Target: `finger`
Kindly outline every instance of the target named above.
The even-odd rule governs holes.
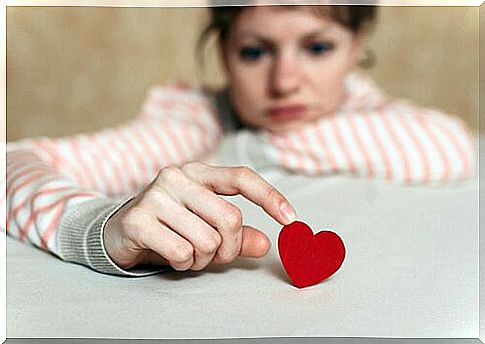
[[[145,196],[139,204],[145,207],[170,229],[188,241],[193,246],[194,262],[190,270],[200,270],[207,266],[212,260],[217,250],[221,244],[222,239],[218,232],[207,223],[197,216],[171,197],[167,192],[163,192],[155,188],[146,192]]]
[[[269,239],[264,233],[257,229],[249,226],[244,226],[242,233],[242,242],[241,251],[239,255],[243,257],[259,258],[265,256],[268,252],[271,246],[271,243]]]
[[[240,194],[254,203],[260,206],[272,217],[281,224],[286,225],[296,220],[296,213],[294,209],[285,197],[276,189],[255,172],[246,167],[219,167],[206,165],[198,163],[196,164],[188,164],[183,169],[189,176],[218,194],[229,195],[233,195]]]
[[[144,264],[150,264],[160,266],[170,266],[179,271],[185,271],[190,269],[193,264],[193,259],[190,260],[183,264],[178,264],[175,262],[171,262],[156,253],[157,252],[151,251],[147,251],[147,255],[143,261]],[[176,266],[177,268],[173,267]]]
[[[260,258],[264,256],[268,253],[271,246],[271,243],[268,237],[262,232],[252,227],[248,226],[243,226],[242,235],[242,242],[241,249],[238,256],[249,258]],[[226,263],[226,261],[220,258],[216,255],[213,262],[217,264]]]
[[[180,202],[192,212],[203,219],[204,221],[217,230],[221,237],[222,241],[216,253],[216,256],[220,262],[230,263],[240,252],[242,239],[242,215],[240,210],[236,206],[216,195],[205,187],[188,178],[187,182],[179,183],[177,187],[177,195],[171,197],[177,197]]]
[[[150,215],[143,211],[138,210],[138,207],[134,207],[128,215],[125,221],[125,225],[129,228],[130,237],[143,249],[151,250],[168,261],[173,268],[177,270],[186,270],[193,265],[193,247],[187,240],[171,230],[166,226],[158,221],[156,217]]]
[[[147,254],[144,260],[143,261],[144,264],[148,264],[164,266],[170,265],[170,262],[166,259],[156,253],[157,252],[151,251],[147,251]]]

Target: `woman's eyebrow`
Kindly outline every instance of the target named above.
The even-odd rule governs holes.
[[[266,37],[262,35],[253,33],[243,33],[236,36],[234,41],[236,42],[240,42],[246,40],[250,40],[257,44],[271,48],[274,48],[275,44],[275,40],[271,39],[270,37]]]
[[[236,35],[236,40],[249,39],[254,39],[260,43],[267,44],[274,44],[276,40],[272,38],[258,32],[245,31]],[[298,40],[307,40],[321,35],[326,33],[330,30],[331,26],[329,26],[322,29],[315,30],[304,34]]]
[[[273,41],[270,37],[266,37],[264,34],[261,34],[257,32],[246,31],[235,35],[235,40],[252,39],[258,41],[265,42],[269,42]]]
[[[304,35],[303,35],[301,39],[304,40],[310,39],[327,33],[330,31],[331,27],[330,26],[323,29],[321,29],[313,31]]]

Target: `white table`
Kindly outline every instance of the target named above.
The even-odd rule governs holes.
[[[317,230],[331,228],[343,238],[347,249],[347,256],[343,266],[332,278],[318,285],[301,290],[290,285],[279,261],[276,245],[279,226],[259,209],[240,198],[230,198],[240,206],[247,222],[266,231],[273,243],[270,253],[261,260],[239,260],[227,266],[214,266],[203,272],[170,273],[144,278],[124,278],[99,274],[81,266],[62,262],[49,254],[7,238],[7,337],[99,337],[122,338],[189,338],[299,336],[445,337],[478,338],[478,180],[471,180],[460,185],[437,188],[413,187],[407,188],[337,176],[316,179],[287,175],[275,170],[266,172],[264,176],[281,190],[294,204],[301,219]]]

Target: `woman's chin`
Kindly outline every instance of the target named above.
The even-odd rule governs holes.
[[[283,135],[290,132],[301,129],[306,125],[316,120],[312,118],[308,118],[302,119],[301,118],[296,120],[280,120],[258,121],[254,121],[251,123],[247,123],[247,125],[255,129],[261,129],[277,135]]]
[[[274,134],[283,134],[300,129],[308,122],[306,121],[299,120],[297,121],[273,122],[270,124],[264,126],[264,129]]]

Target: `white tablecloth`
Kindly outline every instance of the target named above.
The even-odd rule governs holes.
[[[239,197],[229,198],[240,206],[247,223],[262,229],[270,236],[273,246],[269,254],[261,260],[240,259],[226,266],[213,266],[203,272],[168,273],[145,278],[125,278],[99,274],[81,266],[63,262],[46,253],[7,238],[7,337],[205,338],[224,337],[307,336],[440,337],[478,337],[478,180],[471,180],[459,185],[436,188],[389,186],[382,182],[372,182],[345,177],[313,178],[287,175],[274,169],[263,175],[284,193],[296,207],[300,219],[312,226],[315,231],[330,228],[339,234],[346,244],[347,256],[342,268],[331,278],[318,285],[299,290],[290,284],[279,261],[276,245],[280,226],[255,206]]]

